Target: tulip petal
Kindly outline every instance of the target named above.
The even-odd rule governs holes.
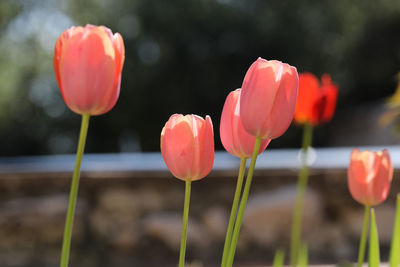
[[[393,175],[393,168],[391,160],[387,150],[384,150],[381,154],[379,160],[379,164],[377,168],[376,178],[373,181],[373,190],[372,194],[374,197],[375,201],[375,205],[379,204],[384,201],[387,197],[390,189],[391,182]]]
[[[255,137],[249,134],[244,128],[241,121],[240,112],[240,101],[241,89],[237,89],[234,91],[230,92],[226,99],[221,116],[220,127],[220,133],[221,141],[225,149],[231,154],[240,158],[244,157],[246,158],[250,158],[252,154],[255,142]],[[270,140],[263,140],[259,150],[259,154],[263,152],[266,148]]]
[[[109,37],[108,33],[99,27],[85,27],[82,32],[81,27],[76,27],[72,35],[63,47],[63,54],[60,63],[59,76],[68,78],[61,79],[61,88],[63,88],[63,97],[68,106],[74,111],[78,113],[88,113],[94,115],[98,115],[105,112],[105,96],[109,96],[113,90],[115,71],[115,55],[112,41]]]
[[[333,84],[329,75],[328,74],[324,74],[321,79],[322,81],[322,85],[321,90],[325,96],[326,100],[326,104],[322,111],[321,122],[327,122],[331,120],[333,116],[336,106],[338,95],[338,89],[337,85]]]
[[[242,86],[242,90],[240,104],[241,107],[240,114],[244,128],[253,136],[260,136],[261,127],[267,118],[272,108],[278,88],[277,78],[281,70],[281,62],[275,61],[268,61],[260,58],[251,65],[245,76]]]
[[[123,66],[125,58],[125,50],[123,40],[120,34],[118,33],[111,37],[115,53],[115,75],[114,79],[113,90],[109,90],[108,94],[103,95],[102,103],[108,103],[101,112],[105,113],[112,109],[115,105],[119,97],[120,92],[121,76]],[[110,32],[112,31],[105,28]]]
[[[55,52],[53,60],[53,63],[55,71],[56,78],[62,95],[65,100],[63,85],[62,87],[62,77],[60,72],[60,68],[62,61],[63,63],[63,58],[65,55],[65,50],[66,44],[73,34],[77,35],[81,34],[83,32],[83,28],[79,26],[80,27],[72,27],[69,29],[63,32],[57,40],[55,47]]]
[[[197,179],[201,165],[200,161],[201,159],[201,155],[202,143],[204,136],[204,119],[196,115],[186,115],[187,120],[190,121],[193,139],[194,139],[193,144],[194,148],[193,149],[193,153],[192,157],[193,157],[192,165],[190,168],[191,172],[187,179],[193,180]]]
[[[170,118],[162,130],[160,143],[161,153],[167,166],[173,175],[178,178],[184,180],[197,180],[205,177],[211,170],[214,160],[214,140],[211,119],[207,116],[205,120],[198,116],[194,115],[188,115],[184,116],[180,114],[173,114]]]
[[[310,73],[303,73],[299,75],[299,95],[297,101],[295,113],[294,117],[294,121],[299,124],[303,124],[307,123],[315,126],[316,125],[327,122],[331,120],[335,111],[338,94],[338,86],[332,83],[330,75],[326,74],[321,76],[322,85],[319,84],[317,77]]]
[[[288,65],[289,64],[283,64],[283,68],[284,68],[278,90],[271,110],[269,115],[265,121],[262,128],[265,130],[259,134],[264,138],[273,139],[280,137],[288,128],[293,118],[297,96],[298,80],[298,76],[296,68]]]
[[[313,113],[310,107],[312,107],[315,101],[315,98],[319,96],[319,82],[316,76],[311,73],[303,73],[299,75],[298,97],[297,99],[294,117],[295,122],[300,124],[313,122],[310,124],[314,124],[313,117]]]
[[[120,92],[121,76],[123,66],[125,58],[125,49],[122,37],[118,32],[113,37],[111,30],[107,29],[109,28],[102,27],[106,32],[109,36],[112,41],[113,47],[115,54],[115,72],[114,77],[113,90],[109,90],[107,94],[104,94],[103,98],[100,103],[108,103],[104,107],[101,113],[105,113],[112,109],[115,105],[119,97]]]
[[[173,126],[166,125],[163,131],[162,137],[161,148],[162,155],[167,166],[173,174],[175,176],[178,178],[183,179],[190,177],[190,171],[193,164],[194,145],[194,141],[191,127],[186,119],[181,119],[175,122]]]
[[[360,159],[366,171],[366,176],[362,179],[361,180],[367,184],[371,184],[374,178],[375,178],[379,168],[380,162],[380,158],[379,153],[381,152],[376,152],[376,153],[369,151],[364,151],[360,153]]]
[[[213,127],[211,119],[209,116],[206,116],[202,129],[202,137],[200,149],[200,156],[199,173],[195,178],[194,176],[193,180],[197,180],[203,178],[209,174],[213,166],[214,162],[214,153],[215,155],[214,146],[214,138]]]
[[[364,178],[367,174],[367,169],[366,171],[365,166],[360,159],[361,152],[356,148],[351,152],[351,162],[348,169],[348,183],[350,192],[354,199],[359,202],[363,203],[364,199],[368,194],[367,187]]]
[[[385,150],[381,152],[377,152],[365,151],[361,152],[357,149],[353,149],[348,170],[348,183],[350,192],[355,200],[365,205],[371,205],[371,206],[379,204],[387,198],[393,174],[393,167],[388,152]]]
[[[235,136],[233,124],[235,119],[233,114],[236,107],[237,102],[238,98],[238,93],[235,92],[241,92],[236,90],[231,92],[227,97],[225,101],[221,115],[220,126],[220,136],[221,142],[225,149],[230,153],[234,155],[237,154],[235,142],[234,137]]]

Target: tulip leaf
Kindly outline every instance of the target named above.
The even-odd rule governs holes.
[[[398,267],[400,263],[400,193],[397,197],[396,209],[393,234],[390,254],[389,266],[392,267]]]
[[[299,251],[298,260],[298,266],[301,267],[307,267],[308,265],[308,248],[306,243],[303,243],[300,247]]]
[[[275,254],[273,263],[273,267],[282,267],[284,263],[284,253],[281,249],[277,250]]]
[[[374,209],[371,209],[371,225],[370,229],[369,250],[369,267],[379,267],[380,263],[380,262],[379,241],[377,228]]]

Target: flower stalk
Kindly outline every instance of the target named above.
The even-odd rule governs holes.
[[[183,267],[185,263],[186,242],[187,238],[188,217],[189,211],[190,198],[191,190],[191,180],[186,180],[185,183],[185,191],[184,206],[182,224],[181,247],[180,245],[179,267]]]
[[[255,141],[254,148],[247,176],[245,185],[240,203],[240,204],[232,238],[231,245],[229,251],[226,267],[231,267],[233,263],[235,253],[240,230],[247,201],[251,186],[254,171],[257,157],[262,140],[262,137],[257,137]]]
[[[239,201],[242,189],[243,182],[246,166],[246,164],[247,158],[243,157],[242,156],[241,160],[238,178],[232,206],[226,236],[225,240],[223,253],[221,267],[225,267],[226,266],[227,258],[231,243],[234,224],[236,218]]]
[[[313,127],[309,124],[305,124],[303,128],[302,153],[303,157],[301,157],[301,168],[298,181],[297,188],[295,203],[293,214],[291,233],[290,259],[290,266],[297,266],[299,253],[301,236],[302,218],[303,209],[304,203],[304,199],[307,187],[308,177],[309,172],[308,159],[308,150],[312,143],[312,137]]]
[[[378,267],[380,266],[380,262],[379,241],[378,232],[377,228],[374,209],[373,208],[370,210],[371,216],[370,236],[369,241],[369,255],[368,266],[371,267]]]
[[[369,222],[370,211],[370,207],[369,205],[365,205],[365,209],[364,216],[362,232],[360,241],[359,250],[357,267],[362,267],[362,266],[364,262],[367,237]]]
[[[394,226],[392,237],[392,240],[390,254],[389,266],[392,267],[398,267],[400,263],[400,257],[399,253],[400,249],[400,194],[397,195],[396,208]]]
[[[63,240],[61,258],[60,263],[60,267],[67,267],[68,265],[72,232],[76,204],[79,186],[80,174],[81,163],[84,151],[86,140],[89,122],[90,115],[86,114],[82,114],[82,119],[79,139],[74,170],[71,185],[69,200],[66,218]]]

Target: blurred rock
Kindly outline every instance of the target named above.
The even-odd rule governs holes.
[[[129,227],[121,227],[118,231],[113,233],[111,240],[109,240],[111,246],[116,249],[120,251],[130,251],[137,243],[140,237],[140,234],[138,230],[135,226],[134,224]]]
[[[305,238],[308,245],[309,249],[315,253],[323,255],[324,254],[329,254],[338,258],[351,258],[351,255],[357,251],[358,251],[358,247],[352,247],[352,245],[349,241],[346,235],[344,229],[340,225],[334,224],[325,223],[317,226],[311,231],[309,233]]]
[[[99,202],[99,207],[105,210],[110,211],[122,213],[129,213],[133,212],[138,213],[145,211],[160,210],[163,206],[164,201],[163,199],[163,195],[158,193],[157,191],[151,188],[141,188],[141,190],[135,190],[123,188],[111,188],[107,190],[100,194],[98,202]]]
[[[146,218],[142,222],[145,234],[154,238],[162,241],[170,248],[176,251],[179,251],[181,238],[182,224],[182,214],[174,213],[167,213],[164,212],[151,215]],[[187,244],[195,246],[206,247],[210,241],[209,234],[205,232],[202,225],[195,219],[189,216],[187,235]]]
[[[36,243],[49,244],[61,244],[64,229],[65,219],[68,203],[68,195],[62,194],[57,195],[36,197],[27,197],[10,200],[0,204],[0,235],[5,242],[0,242],[1,248],[14,247],[34,247]],[[73,229],[73,239],[77,242],[83,238],[84,227],[83,216],[87,209],[87,204],[83,199],[78,199],[75,212],[75,221]]]
[[[286,242],[289,240],[292,215],[293,206],[295,201],[296,189],[294,185],[285,186],[273,191],[259,193],[249,198],[243,221],[243,230],[247,232],[250,238],[263,245],[272,245],[277,243]],[[308,189],[304,200],[303,221],[303,233],[306,234],[310,232],[319,224],[322,219],[321,206],[321,200],[318,194],[312,190]]]
[[[204,266],[201,261],[192,261],[194,262],[186,263],[185,266],[190,267],[202,267]]]
[[[395,206],[390,204],[391,203],[385,203],[375,208],[376,221],[378,229],[379,237],[379,241],[383,243],[390,243],[392,239],[395,214]]]
[[[140,178],[136,177],[122,178],[82,179],[77,206],[71,250],[71,267],[112,266],[124,267],[129,266],[166,267],[175,266],[180,245],[184,188],[182,183],[173,179],[152,178],[146,177]],[[53,188],[31,187],[44,181],[31,178],[24,180],[20,187],[11,191],[10,187],[0,186],[0,267],[54,267],[58,264],[68,198],[66,187],[63,182]],[[305,201],[302,237],[309,247],[311,262],[327,263],[356,260],[363,217],[363,207],[353,200],[347,190],[346,172],[313,170]],[[238,266],[249,264],[253,266],[264,266],[272,260],[273,254],[279,246],[288,252],[291,221],[296,188],[294,184],[297,178],[284,175],[280,178],[259,175],[257,187],[250,195],[238,244],[236,262]],[[234,182],[224,177],[206,180],[196,185],[190,209],[188,228],[188,247],[187,262],[195,265],[216,266],[220,259],[231,205]],[[376,208],[377,220],[383,257],[388,254],[393,226],[394,193],[388,201]],[[392,191],[398,192],[400,183],[393,180]],[[4,185],[13,179],[0,179]]]
[[[113,188],[101,193],[99,197],[98,204],[90,216],[90,221],[94,230],[101,238],[106,240],[111,245],[123,250],[132,248],[137,242],[140,235],[139,230],[137,225],[139,221],[140,216],[144,214],[159,210],[163,207],[163,196],[154,190],[147,189],[141,190],[131,190],[123,188]]]
[[[360,205],[358,209],[344,209],[343,212],[342,217],[343,227],[345,230],[347,235],[355,239],[359,239],[361,234],[363,224],[364,214],[364,207]]]
[[[216,241],[220,241],[224,239],[226,234],[227,227],[229,222],[229,215],[227,210],[219,206],[215,206],[217,207],[212,207],[208,209],[204,212],[203,219],[204,224],[210,234],[209,236],[215,240]]]

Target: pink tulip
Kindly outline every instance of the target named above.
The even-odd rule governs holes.
[[[61,34],[56,43],[54,59],[54,67],[57,81],[61,91],[64,101],[71,110],[79,114],[99,115],[108,112],[115,104],[119,96],[121,76],[125,55],[123,39],[119,33],[113,35],[110,29],[103,26],[86,25],[85,27],[72,27]]]
[[[221,117],[220,128],[220,135],[221,141],[225,149],[230,153],[235,156],[242,158],[250,158],[254,149],[255,137],[246,132],[242,124],[240,114],[240,99],[241,89],[237,89],[237,90],[230,92],[226,99],[223,109]],[[259,154],[265,150],[269,143],[271,139],[266,139],[262,141],[259,151]]]
[[[247,132],[256,137],[260,137],[263,139],[273,139],[282,135],[287,129],[292,121],[296,104],[298,85],[298,74],[296,68],[282,62],[274,60],[268,61],[259,57],[250,67],[245,76],[242,86],[242,90],[240,104],[241,108],[240,113],[243,125]]]
[[[361,204],[373,206],[382,203],[388,196],[393,175],[393,166],[389,154],[387,150],[377,152],[365,151],[361,152],[356,147],[352,152],[348,172],[348,184],[352,197]]]
[[[169,119],[162,130],[161,135],[161,152],[164,160],[167,166],[174,176],[182,180],[188,180],[192,181],[201,179],[208,175],[212,168],[214,160],[214,138],[212,122],[210,117],[206,116],[205,120],[199,116],[193,115],[188,115],[184,116],[180,114],[174,114]]]

